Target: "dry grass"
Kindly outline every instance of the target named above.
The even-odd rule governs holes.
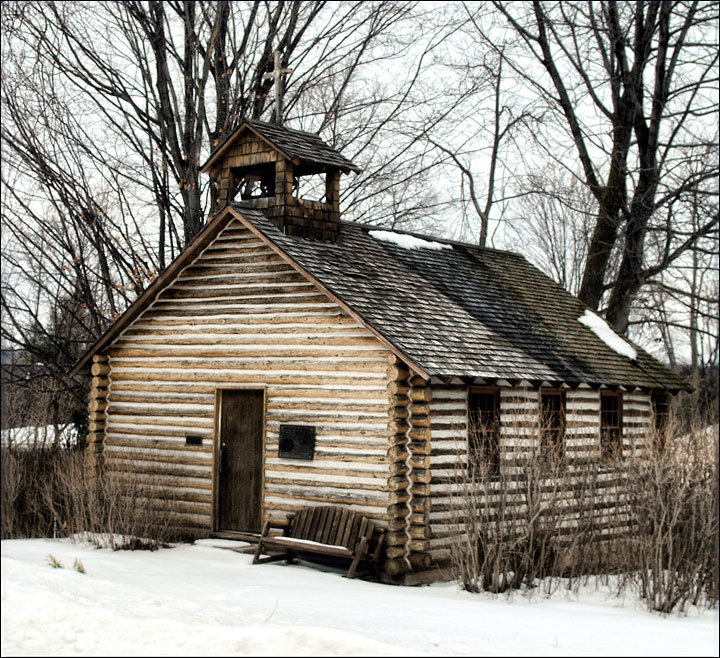
[[[54,447],[32,448],[2,447],[2,538],[75,536],[117,549],[156,548],[177,538],[164,520],[168,516],[157,501],[169,501],[154,483],[140,482],[131,475],[120,476],[110,473],[99,473],[89,466],[83,452]]]

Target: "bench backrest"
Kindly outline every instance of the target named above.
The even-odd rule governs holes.
[[[348,509],[331,506],[305,507],[292,516],[288,534],[297,539],[304,539],[330,545],[343,546],[353,551],[360,536],[371,538],[375,529],[375,523],[364,516]]]

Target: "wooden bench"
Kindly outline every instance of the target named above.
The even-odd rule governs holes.
[[[299,552],[348,558],[352,561],[346,574],[348,578],[354,578],[361,561],[369,563],[373,570],[375,577],[379,579],[379,561],[386,530],[377,526],[373,521],[362,515],[348,509],[331,506],[305,507],[294,514],[288,515],[288,523],[266,521],[253,560],[253,564],[270,562],[285,559],[289,564]],[[266,549],[282,551],[281,554],[260,558]],[[270,536],[269,531],[274,528],[283,530],[282,536]]]

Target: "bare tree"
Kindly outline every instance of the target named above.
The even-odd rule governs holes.
[[[528,175],[520,186],[518,196],[508,219],[508,230],[504,238],[505,242],[522,245],[522,253],[567,290],[577,295],[585,266],[596,204],[588,188],[562,170],[553,169]]]
[[[543,103],[556,118],[555,129],[535,134],[545,153],[583,180],[597,201],[597,212],[579,296],[590,307],[598,309],[606,294],[606,318],[623,333],[627,329],[633,301],[651,278],[668,268],[702,237],[717,234],[718,215],[710,215],[692,232],[679,228],[687,219],[676,212],[688,195],[713,195],[718,171],[717,148],[717,106],[712,97],[717,83],[716,3],[572,2],[534,3],[491,3],[510,33],[506,43],[497,37],[497,24],[491,40],[486,29],[478,30],[484,44],[496,48],[527,90],[533,91],[533,104]],[[563,130],[575,150],[576,158],[570,166],[561,147],[562,136]],[[621,251],[617,271],[611,271],[609,265],[614,248]],[[540,63],[544,76],[533,63]]]
[[[268,72],[273,68],[273,50],[280,48],[283,67],[293,68],[285,89],[284,120],[289,126],[316,131],[366,170],[343,188],[343,207],[350,218],[388,225],[427,221],[444,202],[435,195],[427,181],[437,160],[423,136],[429,127],[448,120],[456,101],[425,72],[433,65],[432,54],[451,29],[441,20],[427,21],[426,8],[411,2],[333,3],[311,2],[95,2],[91,3],[3,2],[2,121],[3,243],[2,340],[32,351],[40,362],[49,357],[58,376],[121,313],[200,229],[215,198],[215,185],[202,181],[198,169],[211,150],[245,118],[269,118],[274,109]],[[73,318],[68,342],[56,334],[56,317]],[[54,358],[36,347],[56,342]]]

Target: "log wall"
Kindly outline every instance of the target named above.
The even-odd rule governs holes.
[[[432,440],[430,498],[430,528],[429,551],[435,566],[447,565],[452,538],[464,527],[455,497],[467,463],[466,455],[468,429],[467,386],[461,383],[446,384],[432,380],[432,399],[430,403]],[[566,418],[565,451],[567,470],[560,486],[548,483],[549,496],[553,496],[557,503],[570,506],[568,532],[572,532],[573,504],[579,518],[581,505],[588,504],[578,499],[579,477],[573,477],[572,470],[600,460],[600,392],[587,388],[566,391]],[[501,420],[500,449],[501,468],[512,486],[513,474],[520,476],[530,454],[539,448],[537,427],[539,410],[539,390],[531,388],[508,388],[501,388],[500,416]],[[592,516],[599,535],[611,536],[625,529],[623,494],[616,475],[609,466],[606,473],[599,474],[594,482],[598,504]],[[651,430],[652,416],[650,394],[625,392],[623,396],[624,421],[623,426],[624,457],[629,457],[633,450],[645,450],[645,438]],[[522,495],[507,497],[511,506],[504,517],[521,519],[525,509]],[[489,495],[484,502],[487,518],[493,518],[494,510],[499,508],[501,500]],[[488,493],[494,489],[490,483]]]
[[[177,503],[174,524],[200,535],[212,531],[212,493],[214,398],[216,388],[239,386],[266,388],[267,408],[265,456],[264,517],[284,520],[286,514],[308,504],[342,504],[385,523],[388,518],[387,366],[389,350],[238,222],[233,220],[216,239],[111,346],[108,352],[112,372],[108,399],[104,454],[107,469],[136,473],[165,487]],[[317,433],[314,461],[303,461],[278,458],[278,436],[280,423],[315,425]],[[202,438],[202,445],[186,445],[187,436]]]

